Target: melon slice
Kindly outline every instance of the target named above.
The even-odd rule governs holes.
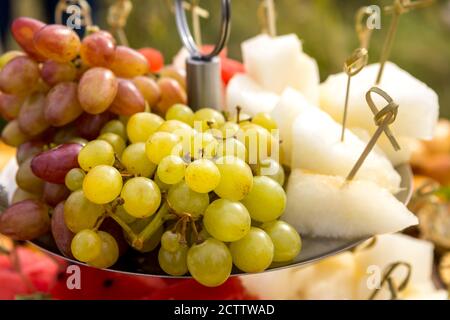
[[[271,37],[267,35],[259,35],[243,42],[242,46],[243,59],[246,70],[249,75],[266,90],[271,91],[279,95],[288,87],[292,87],[302,92],[308,100],[315,104],[318,104],[319,92],[319,73],[316,61],[302,52],[302,44],[296,35],[290,34],[277,37]]]
[[[418,223],[417,217],[413,214],[386,189],[382,188],[370,181],[354,181],[346,183],[344,178],[340,177],[306,173],[298,169],[292,171],[287,188],[287,206],[282,219],[292,225],[303,235],[334,238],[347,238],[351,239],[380,234],[396,232]]]
[[[299,115],[294,122],[292,126],[292,158],[291,167],[309,170],[322,174],[346,177],[359,158],[366,146],[366,144],[349,130],[346,130],[344,143],[340,141],[342,126],[331,118],[327,113],[317,109],[311,109]],[[384,155],[373,149],[357,173],[355,179],[372,181],[394,193],[398,191],[400,186],[401,178],[392,165]]]
[[[260,112],[271,112],[279,100],[279,96],[272,92],[262,89],[260,85],[258,84],[246,74],[237,74],[232,78],[227,87],[226,93],[227,109],[230,112],[234,113],[237,106],[241,107],[243,112],[251,116],[253,116]]]
[[[385,67],[384,74],[379,87],[388,93],[399,106],[397,119],[391,126],[393,133],[398,136],[426,139],[431,139],[433,135],[433,130],[437,122],[439,114],[439,104],[437,94],[425,84],[421,82],[395,64],[388,62]],[[375,127],[373,114],[366,103],[365,94],[374,84],[380,64],[373,64],[368,66],[352,79],[348,108],[348,127],[360,127],[372,132]],[[344,104],[347,81],[347,75],[342,73],[330,76],[320,87],[320,106],[336,120],[341,121]],[[381,108],[386,105],[385,101],[373,94],[375,103]]]
[[[408,285],[403,293],[403,298],[412,298],[415,296],[431,293],[432,290],[425,290],[432,278],[434,247],[431,242],[417,239],[401,234],[386,235],[378,236],[374,246],[365,250],[358,251],[355,255],[356,262],[361,276],[358,291],[358,297],[366,300],[372,291],[367,284],[373,281],[377,277],[382,276],[386,269],[390,264],[402,261],[410,264],[412,268],[411,278]],[[405,277],[407,272],[404,267],[400,267],[394,271],[392,275],[398,285]],[[384,286],[378,295],[377,299],[385,299],[390,297],[389,291]]]

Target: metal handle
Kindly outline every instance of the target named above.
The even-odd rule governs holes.
[[[191,55],[186,61],[188,102],[190,107],[195,110],[207,107],[220,110],[223,102],[222,91],[220,65],[220,58],[217,57],[226,45],[230,34],[231,20],[231,0],[221,0],[221,12],[222,18],[221,22],[220,37],[213,50],[209,53],[203,54],[196,44],[189,28],[183,6],[183,0],[175,0],[175,12],[177,28],[183,44]]]

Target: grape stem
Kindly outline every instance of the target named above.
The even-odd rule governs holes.
[[[155,216],[149,225],[144,229],[142,231],[132,242],[133,247],[140,249],[143,247],[144,242],[151,238],[154,233],[161,227],[166,219],[165,218],[169,213],[169,206],[165,203],[164,203],[156,214]]]
[[[107,210],[109,217],[110,217],[120,225],[120,226],[131,240],[133,244],[135,240],[136,242],[137,237],[136,235],[126,222],[125,222],[114,212],[108,207],[105,207],[106,211]]]

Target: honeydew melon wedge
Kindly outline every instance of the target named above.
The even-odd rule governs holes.
[[[226,93],[227,111],[234,113],[237,106],[241,107],[243,112],[251,116],[253,116],[260,112],[271,112],[279,100],[279,96],[272,92],[265,90],[246,74],[237,74],[232,78],[227,87]]]
[[[328,114],[318,109],[309,109],[309,111],[301,114],[297,117],[292,126],[292,157],[291,168],[297,168],[304,169],[323,174],[346,177],[361,155],[367,144],[360,139],[350,131],[346,130],[344,143],[340,141],[342,126],[331,118]],[[401,179],[399,175],[385,156],[375,150],[372,150],[355,177],[355,179],[372,181],[394,193],[399,190]]]
[[[394,149],[388,138],[383,134],[378,141],[376,147],[378,152],[383,154],[389,159],[393,166],[397,166],[405,163],[409,163],[412,155],[414,142],[416,139],[405,137],[395,137],[401,147],[401,149],[397,151]],[[351,128],[350,130],[356,135],[363,141],[367,143],[370,139],[371,135],[365,130],[360,128]]]
[[[288,87],[294,88],[302,92],[308,100],[317,105],[319,94],[319,73],[316,61],[302,52],[302,43],[295,34],[291,34],[275,37],[271,37],[264,34],[255,37],[245,41],[241,45],[242,49],[244,65],[249,76],[262,86],[266,90],[271,91],[279,95]]]
[[[379,87],[388,93],[399,106],[397,119],[390,127],[395,135],[414,138],[431,139],[433,135],[433,130],[437,122],[439,114],[439,104],[437,94],[425,84],[389,61],[385,66],[383,77]],[[352,78],[348,109],[348,127],[360,127],[372,132],[375,127],[373,114],[367,105],[364,94],[374,85],[380,64],[373,64],[366,67],[358,74]],[[347,81],[347,74],[339,73],[328,77],[326,81],[320,85],[320,106],[335,119],[340,122],[342,117]],[[374,96],[374,102],[381,108],[386,105],[385,101]]]
[[[415,296],[433,292],[434,286],[429,285],[432,278],[432,274],[434,250],[434,245],[430,242],[413,238],[402,234],[385,235],[378,236],[374,245],[367,249],[356,252],[355,258],[358,269],[361,276],[357,294],[360,299],[366,299],[373,290],[366,284],[371,283],[378,277],[382,276],[388,266],[399,261],[409,263],[412,269],[411,277],[408,285],[403,293],[404,298],[412,298]],[[406,268],[402,267],[399,267],[391,274],[398,286],[407,274]],[[384,286],[376,298],[385,299],[390,297],[389,291]]]
[[[396,232],[418,223],[417,217],[413,214],[386,189],[382,188],[370,181],[363,180],[346,182],[343,177],[313,174],[296,169],[292,171],[287,188],[287,203],[285,212],[281,219],[293,225],[302,235],[309,235],[318,237],[339,238],[345,238],[352,239],[380,234]]]
[[[312,104],[305,98],[303,94],[296,90],[291,88],[284,89],[284,91],[275,107],[271,112],[271,116],[276,122],[278,127],[280,140],[282,141],[280,148],[280,158],[282,163],[288,166],[291,166],[292,149],[292,142],[293,138],[292,133],[292,126],[294,121],[299,115],[308,111],[309,110],[319,110],[316,106]]]

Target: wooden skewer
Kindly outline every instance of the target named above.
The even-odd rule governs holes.
[[[269,36],[274,37],[277,35],[276,20],[276,12],[275,7],[274,0],[261,0],[261,2],[258,11],[259,18],[263,33],[267,33]]]
[[[360,48],[363,48],[368,49],[371,38],[373,31],[373,29],[369,28],[367,25],[367,20],[366,18],[372,14],[372,13],[369,7],[365,6],[359,9],[356,14],[355,19],[355,27],[356,31],[360,44]]]
[[[399,107],[387,93],[377,87],[372,87],[366,94],[366,99],[368,104],[375,116],[375,122],[378,127],[361,155],[345,180],[350,182],[355,176],[374,147],[383,132],[385,133],[396,151],[401,148],[389,128],[388,125],[393,123],[395,121]],[[371,94],[376,93],[385,99],[388,103],[382,110],[378,110],[374,103]]]
[[[345,141],[345,134],[347,118],[348,108],[348,103],[350,92],[351,78],[358,73],[367,65],[368,61],[368,51],[364,48],[357,48],[352,54],[344,63],[344,71],[348,77],[346,90],[346,94],[344,108],[343,118],[342,123],[341,142]]]
[[[376,83],[377,86],[381,81],[385,65],[389,57],[392,50],[394,39],[397,31],[400,18],[401,15],[415,9],[423,8],[428,6],[434,2],[434,0],[418,0],[414,1],[408,0],[395,0],[393,5],[384,8],[386,13],[392,13],[393,15],[388,33],[382,51],[380,59],[380,68],[377,76]]]
[[[131,0],[117,0],[114,4],[109,7],[107,21],[112,33],[116,35],[118,40],[120,44],[127,46],[129,45],[127,37],[124,29],[127,23],[130,14],[133,8],[133,4],[132,4]]]

